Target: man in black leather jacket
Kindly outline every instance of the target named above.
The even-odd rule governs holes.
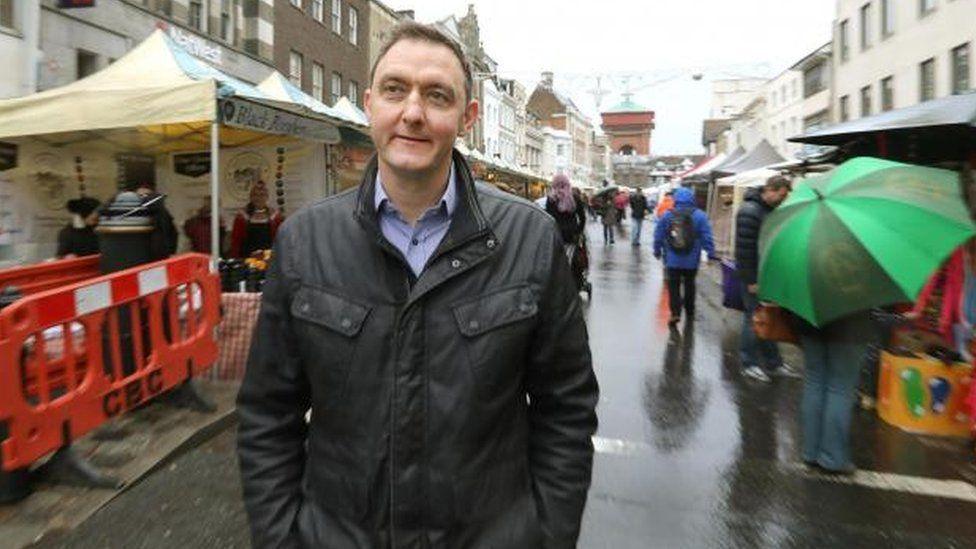
[[[566,549],[575,547],[590,480],[598,393],[579,299],[554,220],[530,203],[475,183],[465,159],[453,150],[454,139],[474,125],[479,104],[471,99],[471,76],[457,44],[430,27],[409,22],[395,30],[374,67],[373,81],[365,97],[377,153],[357,190],[326,198],[292,215],[278,233],[244,381],[238,398],[240,467],[255,548],[400,549]],[[429,254],[422,252],[447,215],[449,226]],[[414,233],[402,241],[392,227]]]

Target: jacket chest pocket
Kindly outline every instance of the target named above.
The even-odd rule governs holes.
[[[538,313],[538,301],[534,292],[526,285],[490,293],[471,301],[455,305],[453,311],[458,330],[462,334],[477,391],[485,398],[492,400],[520,388],[523,364],[526,359],[535,325],[534,321]]]
[[[291,306],[291,313],[295,320],[298,341],[314,393],[318,388],[326,398],[325,406],[330,406],[338,401],[344,393],[350,375],[361,333],[372,308],[351,301],[343,297],[321,289],[303,286],[294,295]]]

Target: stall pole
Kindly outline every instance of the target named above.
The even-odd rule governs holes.
[[[211,252],[213,267],[217,268],[220,257],[220,222],[221,218],[220,211],[219,176],[219,145],[220,139],[219,132],[220,122],[214,119],[211,126],[211,187],[210,191],[211,195]]]

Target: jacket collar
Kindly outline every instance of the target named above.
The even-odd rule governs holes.
[[[465,158],[456,150],[452,151],[456,181],[456,206],[450,227],[439,248],[444,251],[491,230],[490,224],[482,209],[477,197],[477,191],[470,167]],[[364,172],[357,196],[356,216],[359,221],[377,233],[381,231],[378,220],[375,200],[378,168],[378,159],[374,153]]]

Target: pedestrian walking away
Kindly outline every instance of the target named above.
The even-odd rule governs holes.
[[[531,203],[476,182],[464,155],[452,148],[458,135],[470,132],[480,112],[472,95],[472,76],[459,45],[434,27],[409,21],[393,29],[378,55],[364,100],[377,153],[367,166],[359,187],[319,201],[291,215],[278,232],[244,380],[238,398],[238,448],[244,496],[254,547],[317,547],[335,549],[574,548],[591,478],[598,392],[581,305],[556,221]]]
[[[632,225],[631,235],[632,245],[636,247],[640,246],[640,237],[643,222],[648,212],[654,211],[649,209],[647,200],[644,194],[638,188],[631,194],[630,201]]]
[[[656,224],[654,239],[654,256],[664,261],[669,295],[670,313],[669,325],[675,326],[680,322],[683,310],[689,321],[694,320],[696,296],[696,280],[703,250],[711,261],[716,259],[711,227],[706,214],[695,206],[693,191],[686,188],[679,188],[674,193],[675,206]]]
[[[773,176],[759,189],[752,189],[747,192],[736,218],[735,252],[736,272],[740,282],[744,306],[740,339],[740,365],[743,375],[761,382],[771,382],[770,374],[796,377],[796,373],[791,367],[784,365],[777,343],[758,339],[753,328],[752,318],[758,305],[758,270],[760,261],[759,244],[760,232],[766,216],[787,198],[791,189],[791,181],[783,176]]]
[[[601,213],[601,221],[603,228],[604,245],[610,245],[614,244],[614,228],[618,222],[618,210],[607,196],[602,201],[600,209]]]

